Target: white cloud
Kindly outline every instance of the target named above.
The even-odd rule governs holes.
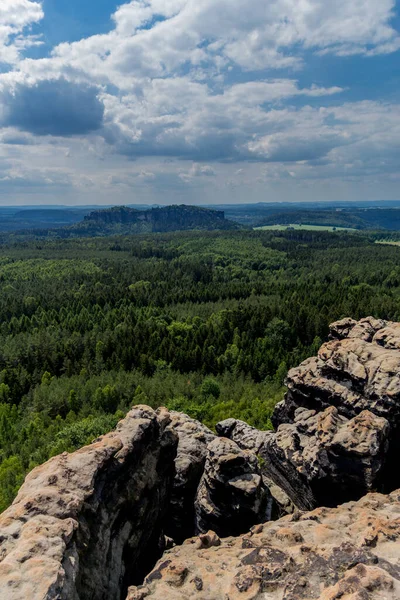
[[[41,43],[37,37],[25,33],[26,28],[42,19],[44,15],[41,4],[32,0],[1,0],[0,7],[0,63],[4,63],[13,64],[17,62],[22,52],[27,48]]]
[[[0,155],[12,156],[14,172],[29,174],[23,163],[29,159],[49,164],[80,189],[94,187],[161,189],[162,185],[175,190],[218,187],[252,185],[258,180],[265,182],[333,179],[340,173],[347,177],[362,177],[363,169],[370,169],[374,151],[382,158],[375,170],[394,174],[399,165],[394,153],[399,147],[399,105],[379,102],[345,102],[339,98],[347,91],[336,85],[299,85],[300,69],[305,69],[310,54],[341,56],[361,55],[366,57],[395,52],[400,48],[400,36],[392,25],[395,0],[271,0],[135,0],[121,5],[115,13],[111,32],[55,47],[46,59],[23,59],[24,51],[41,40],[32,36],[29,28],[43,17],[42,4],[31,0],[0,0],[0,62],[11,64],[9,71],[0,75]],[[254,171],[267,163],[268,176]],[[79,135],[81,148],[71,139],[60,139]],[[51,108],[56,103],[56,127]],[[42,120],[38,115],[42,108],[46,112]],[[141,164],[132,173],[134,161]],[[44,185],[46,176],[38,179]],[[156,161],[144,168],[147,161]]]

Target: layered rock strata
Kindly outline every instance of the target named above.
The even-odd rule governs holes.
[[[345,504],[336,509],[318,508],[312,512],[284,517],[278,521],[256,526],[247,535],[219,540],[212,533],[208,533],[209,544],[204,545],[202,539],[193,538],[167,552],[148,576],[142,586],[130,589],[127,600],[265,600],[398,600],[400,596],[400,490],[389,495],[371,494],[356,503]]]
[[[385,472],[381,474],[382,490],[389,491],[400,485],[400,472],[396,466],[400,449],[400,323],[387,322],[370,317],[359,321],[344,319],[331,325],[330,341],[322,345],[317,356],[306,360],[300,366],[289,371],[286,382],[288,390],[284,400],[276,406],[272,420],[276,430],[280,425],[294,422],[297,409],[304,408],[320,412],[331,406],[335,407],[340,415],[350,419],[367,410],[379,417],[385,418],[389,425],[389,448],[387,454]]]
[[[28,475],[14,503],[0,516],[0,599],[9,600],[118,600],[124,597],[127,586],[140,580],[157,559],[159,538],[161,534],[174,474],[173,468],[177,445],[177,436],[169,426],[170,418],[166,411],[155,412],[147,407],[135,407],[119,425],[116,430],[88,446],[72,454],[63,454],[35,469]]]
[[[384,417],[389,421],[394,437],[400,427],[400,323],[392,323],[374,319],[370,317],[357,322],[351,319],[345,319],[331,325],[330,341],[322,345],[317,356],[306,360],[299,366],[289,371],[286,382],[288,389],[285,400],[277,405],[273,417],[273,423],[276,430],[281,424],[293,422],[296,409],[300,407],[321,411],[330,406],[335,406],[340,413],[348,418],[352,418],[364,410],[369,410],[379,417]]]
[[[364,411],[352,419],[348,419],[342,416],[335,407],[330,407],[320,413],[302,408],[296,410],[293,423],[284,424],[279,427],[277,432],[260,432],[239,421],[228,420],[217,425],[217,432],[233,439],[240,447],[251,448],[260,457],[263,473],[288,495],[295,506],[303,510],[309,510],[318,506],[335,506],[346,501],[359,498],[368,492],[379,488],[384,470],[389,440],[389,426],[386,419],[378,417],[368,411]]]

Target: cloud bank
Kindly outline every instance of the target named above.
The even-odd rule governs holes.
[[[29,0],[2,0],[0,11],[0,60],[5,66],[0,74],[0,157],[9,165],[0,187],[35,179],[48,192],[54,194],[59,180],[62,198],[106,201],[111,193],[121,201],[174,201],[175,194],[184,194],[186,201],[248,200],[250,187],[252,200],[291,200],[295,184],[301,198],[319,199],[324,189],[335,189],[340,196],[354,197],[357,182],[371,194],[384,182],[389,196],[398,184],[399,106],[395,98],[350,98],[352,89],[330,80],[328,86],[313,79],[313,64],[348,64],[350,60],[372,61],[381,56],[392,57],[400,48],[400,36],[395,26],[396,3],[392,0],[361,0],[329,2],[325,0],[248,0],[245,5],[240,0],[136,0],[120,5],[113,14],[111,31],[71,43],[66,42],[50,49],[44,58],[28,58],[29,49],[43,42],[36,33],[44,14],[42,3]]]

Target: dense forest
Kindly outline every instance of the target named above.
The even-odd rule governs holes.
[[[400,247],[375,243],[373,235],[300,231],[228,231],[224,232],[191,232],[81,239],[13,241],[11,236],[0,245],[0,511],[11,502],[26,472],[53,455],[82,446],[114,426],[132,404],[142,403],[182,410],[211,426],[227,416],[239,417],[260,428],[271,428],[270,417],[275,403],[283,397],[286,370],[316,352],[332,321],[347,315],[357,318],[369,315],[400,321]]]
[[[242,229],[242,224],[226,219],[224,211],[195,206],[181,205],[171,205],[160,207],[149,207],[140,209],[126,206],[115,206],[93,210],[51,209],[33,209],[21,211],[10,215],[5,213],[5,218],[1,218],[5,211],[0,211],[0,231],[4,232],[1,238],[6,240],[12,235],[25,239],[33,238],[50,239],[59,239],[154,233],[162,233],[193,230],[205,231],[222,230],[233,230]]]

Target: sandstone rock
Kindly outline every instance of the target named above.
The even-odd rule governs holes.
[[[367,317],[357,322],[356,320],[349,318],[345,318],[330,325],[330,338],[339,340],[347,338],[357,338],[369,342],[371,342],[376,332],[387,326],[388,322],[371,317]]]
[[[400,428],[400,323],[392,323],[369,318],[358,322],[348,319],[331,324],[331,336],[333,340],[321,346],[318,356],[306,360],[300,366],[290,370],[287,379],[288,392],[284,401],[278,404],[274,411],[273,422],[275,428],[284,423],[293,422],[296,409],[300,407],[321,411],[331,405],[335,406],[339,412],[348,418],[352,418],[364,410],[369,410],[378,416],[386,418],[391,425],[393,438],[397,438],[397,432]]]
[[[236,538],[222,539],[220,547],[200,548],[194,538],[168,552],[157,565],[142,587],[129,589],[128,600],[337,600],[397,600],[400,596],[400,490],[388,496],[372,493],[356,503],[349,503],[335,509],[319,508],[310,513],[288,516],[278,521],[255,527],[250,533]]]
[[[221,542],[220,538],[218,537],[216,533],[210,530],[207,533],[201,534],[198,537],[197,547],[200,549],[205,548],[216,547],[220,546]]]
[[[300,508],[312,508],[318,506],[334,506],[350,500],[357,500],[366,493],[380,487],[388,445],[388,424],[385,419],[377,417],[368,411],[363,411],[360,415],[349,420],[339,414],[335,407],[331,407],[320,413],[299,408],[296,412],[294,423],[280,426],[275,435],[269,437],[260,454],[264,458],[267,472],[285,490],[296,506]]]
[[[263,474],[288,496],[295,506],[303,510],[308,510],[320,505],[335,506],[342,502],[357,499],[369,491],[373,491],[379,488],[384,471],[385,461],[389,440],[389,426],[386,420],[366,411],[350,420],[340,414],[335,407],[330,407],[320,413],[302,408],[296,410],[293,423],[281,425],[276,433],[257,431],[241,422],[225,421],[217,425],[217,431],[229,436],[241,446],[250,448],[252,438],[254,442],[253,450],[261,459],[261,466]]]
[[[179,543],[195,534],[195,516],[194,505],[195,497],[204,469],[208,444],[214,440],[216,436],[206,427],[199,422],[183,414],[171,411],[171,426],[179,438],[177,454],[175,462],[175,476],[172,490],[170,506],[165,524],[165,533]]]
[[[174,473],[173,467],[177,444],[177,437],[169,426],[169,414],[161,410],[158,415],[149,407],[135,407],[114,431],[75,453],[57,456],[30,473],[11,507],[0,516],[0,597],[5,600],[119,600],[129,584],[137,582],[157,559],[158,545]]]
[[[253,427],[242,421],[230,418],[221,422],[216,425],[216,430],[219,436],[233,440],[241,449],[250,450],[260,457],[259,464],[265,485],[269,490],[272,498],[270,515],[268,520],[280,518],[286,514],[290,514],[294,511],[295,507],[292,501],[288,495],[270,476],[270,471],[265,464],[265,459],[262,455],[262,449],[267,439],[274,435],[271,431],[260,431]]]
[[[254,453],[241,449],[232,441],[225,438],[217,438],[208,445],[208,452],[204,472],[197,493],[195,502],[196,522],[196,528],[198,532],[206,532],[210,529],[216,532],[219,536],[236,535],[247,530],[254,524],[266,520],[268,507],[269,493],[262,480],[257,458]]]
[[[293,423],[297,408],[302,407],[320,412],[331,406],[335,406],[340,414],[350,419],[367,409],[379,417],[387,418],[390,428],[386,471],[382,476],[382,490],[389,491],[400,485],[400,472],[397,467],[397,460],[400,450],[400,324],[369,318],[358,321],[345,319],[331,325],[331,341],[322,345],[317,356],[306,360],[300,366],[289,371],[287,381],[288,390],[284,401],[276,406],[272,419],[275,429],[285,423]]]

